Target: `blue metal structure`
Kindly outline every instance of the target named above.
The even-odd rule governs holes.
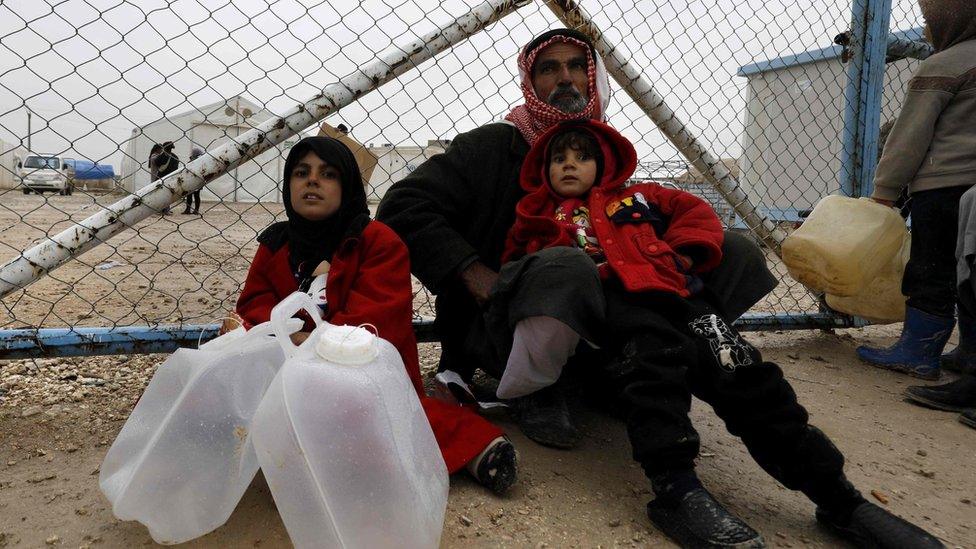
[[[748,77],[768,72],[824,61],[849,61],[847,85],[845,89],[845,120],[841,167],[838,175],[842,191],[849,196],[871,195],[876,164],[882,93],[886,64],[904,58],[925,59],[933,53],[931,45],[924,41],[924,30],[920,27],[889,33],[887,28],[891,7],[890,0],[858,0],[853,5],[854,11],[851,30],[836,37],[837,45],[742,66],[737,72],[737,76]]]
[[[840,174],[840,187],[845,194],[852,197],[869,196],[873,188],[873,181],[876,165],[882,93],[887,56],[888,36],[891,8],[891,0],[854,0],[849,44],[850,60],[848,70],[848,83],[845,93],[845,123]]]
[[[85,327],[79,328],[0,330],[0,360],[29,358],[131,354],[170,353],[179,348],[193,348],[216,337],[220,328],[219,324],[183,325],[135,326],[112,328]],[[438,341],[433,332],[433,321],[428,319],[414,322],[414,326],[419,342]]]
[[[219,325],[158,326],[137,326],[110,328],[75,328],[0,330],[0,359],[104,355],[144,353],[169,353],[181,347],[196,347],[199,341],[206,341],[216,336]]]

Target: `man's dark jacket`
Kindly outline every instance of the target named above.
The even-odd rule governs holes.
[[[435,329],[442,342],[440,369],[452,369],[468,379],[478,367],[487,372],[498,372],[506,357],[499,357],[486,332],[481,309],[459,279],[459,273],[476,259],[495,271],[499,270],[508,231],[515,219],[515,206],[524,194],[519,183],[520,169],[530,147],[515,126],[504,123],[492,123],[458,135],[445,153],[433,156],[388,190],[378,209],[377,219],[391,227],[408,246],[412,273],[436,295]],[[774,288],[778,281],[767,269],[763,253],[750,239],[726,231],[723,246],[723,261],[717,269],[702,276],[705,283],[723,302],[730,320],[734,320]]]
[[[498,360],[485,354],[488,347],[477,322],[481,310],[458,278],[459,272],[476,258],[495,271],[499,270],[507,233],[514,221],[516,204],[524,194],[519,184],[519,172],[530,146],[514,126],[503,123],[492,123],[458,135],[444,154],[433,156],[388,190],[378,209],[377,219],[391,227],[405,242],[409,248],[412,273],[437,296],[435,328],[442,341],[441,369],[451,369],[468,376],[485,360]]]

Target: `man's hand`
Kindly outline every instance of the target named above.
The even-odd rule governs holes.
[[[492,270],[479,261],[475,261],[464,270],[460,275],[462,281],[469,292],[475,299],[479,305],[483,305],[488,301],[490,292],[494,285],[498,277],[498,273]]]
[[[893,200],[888,200],[872,197],[871,196],[871,200],[875,202],[883,205],[889,207],[895,207],[895,201]]]
[[[307,339],[311,332],[300,331],[300,332],[293,333],[290,337],[292,342],[296,345],[300,345]]]

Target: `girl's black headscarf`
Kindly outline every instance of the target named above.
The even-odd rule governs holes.
[[[346,145],[335,139],[323,136],[304,138],[291,148],[284,167],[282,197],[288,221],[273,224],[259,235],[258,241],[276,251],[285,243],[289,244],[289,261],[293,270],[304,277],[308,275],[324,260],[331,261],[333,255],[342,242],[348,238],[358,237],[370,220],[365,191],[358,165],[353,154]],[[339,171],[341,182],[341,201],[339,209],[328,218],[318,221],[311,221],[296,213],[291,205],[290,186],[291,175],[297,164],[309,152],[313,152],[322,160]]]

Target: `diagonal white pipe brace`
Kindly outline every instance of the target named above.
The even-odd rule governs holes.
[[[58,267],[177,201],[238,166],[285,140],[379,87],[531,2],[531,0],[486,0],[450,24],[404,45],[391,46],[357,72],[330,85],[310,100],[297,106],[281,116],[270,119],[232,141],[209,151],[180,170],[130,196],[123,199],[24,252],[19,256],[0,267],[0,298],[27,286]]]
[[[700,143],[655,90],[650,82],[604,37],[602,32],[576,0],[545,0],[547,5],[566,27],[578,30],[590,38],[599,54],[603,57],[608,71],[618,83],[692,165],[715,187],[755,235],[779,255],[780,246],[786,235],[761,213],[726,167]]]

